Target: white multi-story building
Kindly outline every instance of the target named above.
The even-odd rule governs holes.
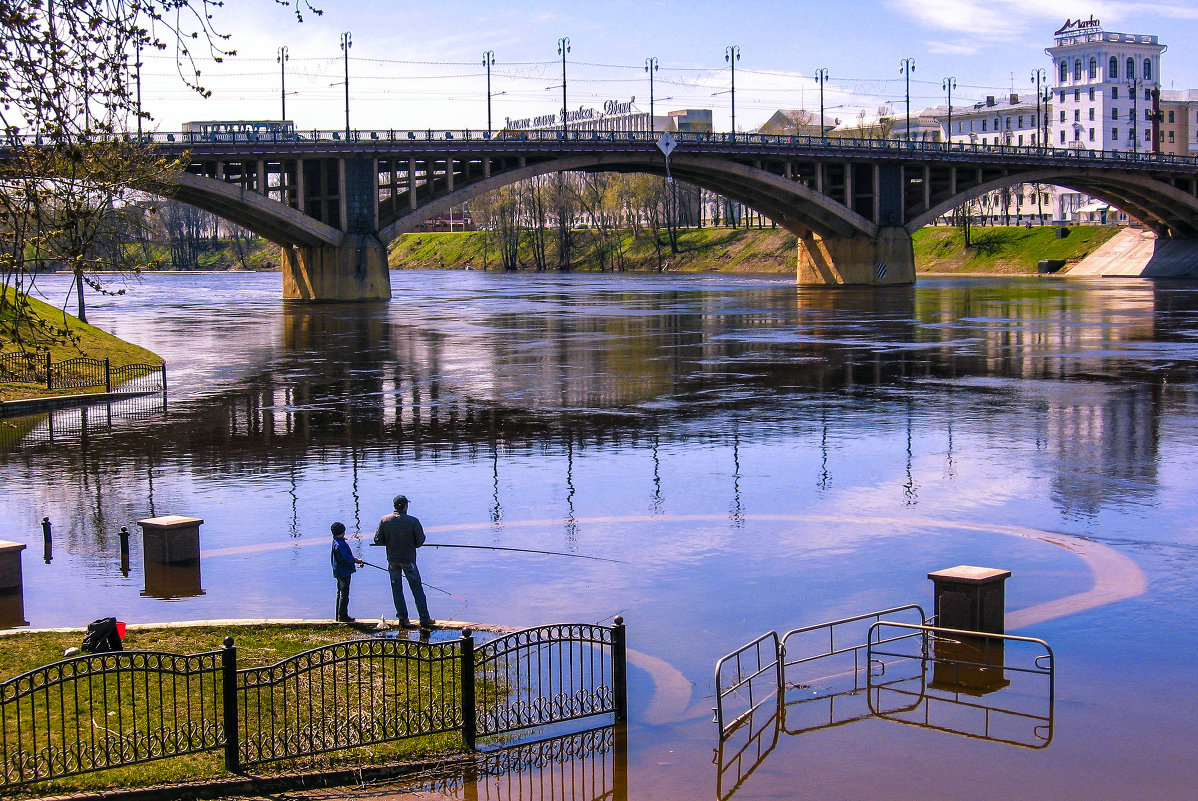
[[[1063,147],[1108,150],[1153,150],[1154,91],[1160,87],[1160,56],[1166,49],[1154,35],[1105,32],[1098,21],[1092,18],[1068,23],[1055,33],[1055,46],[1046,49],[1054,64],[1053,76],[1056,81],[1054,115],[1051,121],[1054,145]]]
[[[1038,103],[1034,92],[1028,97],[1012,93],[1005,97],[988,96],[984,101],[970,105],[953,107],[950,125],[947,107],[938,107],[934,110],[941,124],[948,131],[947,140],[956,143],[963,143],[1026,146],[1040,146],[1043,138],[1042,103]]]

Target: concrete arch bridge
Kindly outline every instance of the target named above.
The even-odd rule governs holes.
[[[283,247],[283,297],[306,301],[389,299],[386,247],[396,237],[472,198],[524,179],[561,171],[609,171],[666,174],[666,161],[653,133],[540,130],[489,136],[479,131],[304,131],[297,135],[228,141],[192,140],[193,134],[154,134],[163,152],[190,156],[175,197],[255,232]],[[669,168],[674,177],[734,199],[772,219],[800,239],[796,279],[803,284],[901,284],[915,281],[911,234],[963,202],[1004,186],[1025,183],[1057,185],[1083,192],[1118,207],[1163,238],[1198,238],[1198,157],[1045,148],[737,134],[678,133]]]

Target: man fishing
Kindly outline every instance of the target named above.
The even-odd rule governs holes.
[[[387,561],[394,603],[399,624],[406,627],[410,626],[402,585],[403,577],[407,579],[419,616],[421,628],[432,629],[435,622],[428,611],[427,602],[416,560],[416,549],[425,544],[425,535],[420,522],[416,517],[407,514],[409,500],[403,495],[397,495],[393,502],[395,511],[381,519],[374,535],[373,544],[386,547]]]

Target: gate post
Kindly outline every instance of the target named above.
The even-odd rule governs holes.
[[[240,773],[238,718],[237,699],[237,650],[232,637],[225,637],[221,657],[223,684],[223,724],[225,736],[225,769],[234,773]]]
[[[469,627],[463,629],[460,641],[460,690],[462,721],[462,735],[466,748],[471,751],[475,750],[476,738],[475,677],[474,642],[472,631]]]
[[[626,633],[623,616],[617,615],[614,619],[614,625],[612,629],[612,667],[615,721],[627,721],[627,674]]]
[[[112,393],[111,371],[110,358],[105,356],[104,363],[105,393]]]
[[[46,386],[47,390],[53,389],[52,370],[52,358],[50,352],[46,351]]]

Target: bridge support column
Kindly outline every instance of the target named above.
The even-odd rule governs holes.
[[[801,285],[877,285],[910,284],[915,282],[913,246],[910,234],[903,227],[881,227],[876,238],[871,239],[862,236],[846,238],[824,238],[808,233],[799,238],[797,283]]]
[[[341,246],[295,246],[282,248],[283,296],[285,300],[312,302],[332,302],[390,300],[391,292],[386,246],[373,234],[346,234]]]

